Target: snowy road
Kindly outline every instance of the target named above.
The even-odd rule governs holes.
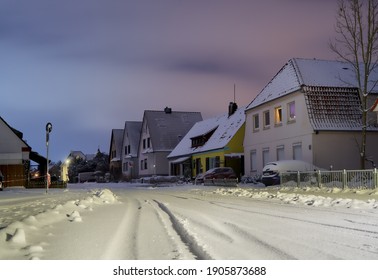
[[[45,213],[10,214],[14,221],[6,220],[4,209],[10,209],[10,198],[2,200],[0,193],[0,213],[4,228],[0,233],[0,249],[5,249],[0,254],[0,258],[23,259],[35,258],[46,259],[221,259],[367,259],[378,259],[378,212],[377,208],[318,207],[297,203],[285,203],[281,200],[248,198],[243,196],[228,195],[210,188],[179,187],[165,188],[124,187],[124,185],[105,185],[118,199],[113,203],[105,203],[89,204],[86,192],[73,190],[37,198],[38,212],[45,206]],[[19,198],[12,196],[13,202],[20,209],[29,207],[37,199],[25,197]],[[18,242],[10,242],[20,227],[25,233],[25,238]],[[72,217],[77,207],[79,222],[75,223]]]

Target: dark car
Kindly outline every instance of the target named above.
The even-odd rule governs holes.
[[[3,175],[1,171],[0,172],[0,191],[4,190],[3,189]]]
[[[195,183],[198,184],[204,183],[204,180],[207,179],[225,179],[237,178],[235,173],[233,169],[229,167],[217,167],[219,168],[214,168],[210,169],[204,173],[198,174],[195,180]]]

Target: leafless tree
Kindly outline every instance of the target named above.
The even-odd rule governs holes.
[[[366,150],[366,145],[368,122],[368,114],[369,110],[368,95],[376,84],[376,81],[371,81],[372,75],[374,71],[378,66],[378,0],[339,0],[336,27],[335,27],[337,35],[334,41],[330,43],[330,48],[341,60],[349,63],[353,68],[355,72],[357,80],[357,86],[360,94],[362,115],[362,137],[360,147],[360,167],[365,170]]]

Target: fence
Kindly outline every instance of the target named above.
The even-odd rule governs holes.
[[[224,178],[226,179],[205,179],[204,181],[204,185],[207,186],[221,186],[234,187],[238,186],[238,180],[237,178],[233,179],[228,179]]]
[[[325,187],[331,188],[335,187],[339,188],[366,189],[371,189],[378,188],[378,172],[376,168],[371,170],[352,170],[330,171],[299,172],[281,172],[280,177],[281,186],[304,187],[304,186]]]

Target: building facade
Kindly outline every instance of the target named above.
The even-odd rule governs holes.
[[[359,146],[361,142],[361,102],[357,88],[351,85],[356,84],[353,72],[347,64],[342,62],[307,59],[291,59],[273,78],[246,108],[246,130],[244,142],[245,164],[245,170],[247,175],[261,174],[263,168],[268,162],[287,159],[296,159],[306,161],[320,168],[329,169],[358,169],[360,164],[359,157]],[[378,161],[378,146],[373,144],[378,140],[376,121],[369,124],[367,153],[369,160]]]
[[[148,110],[144,112],[138,150],[139,170],[139,177],[146,177],[158,175],[169,175],[169,167],[167,157],[192,127],[197,122],[203,120],[200,112],[184,112],[172,111],[172,109],[167,107],[162,111],[156,111]]]

